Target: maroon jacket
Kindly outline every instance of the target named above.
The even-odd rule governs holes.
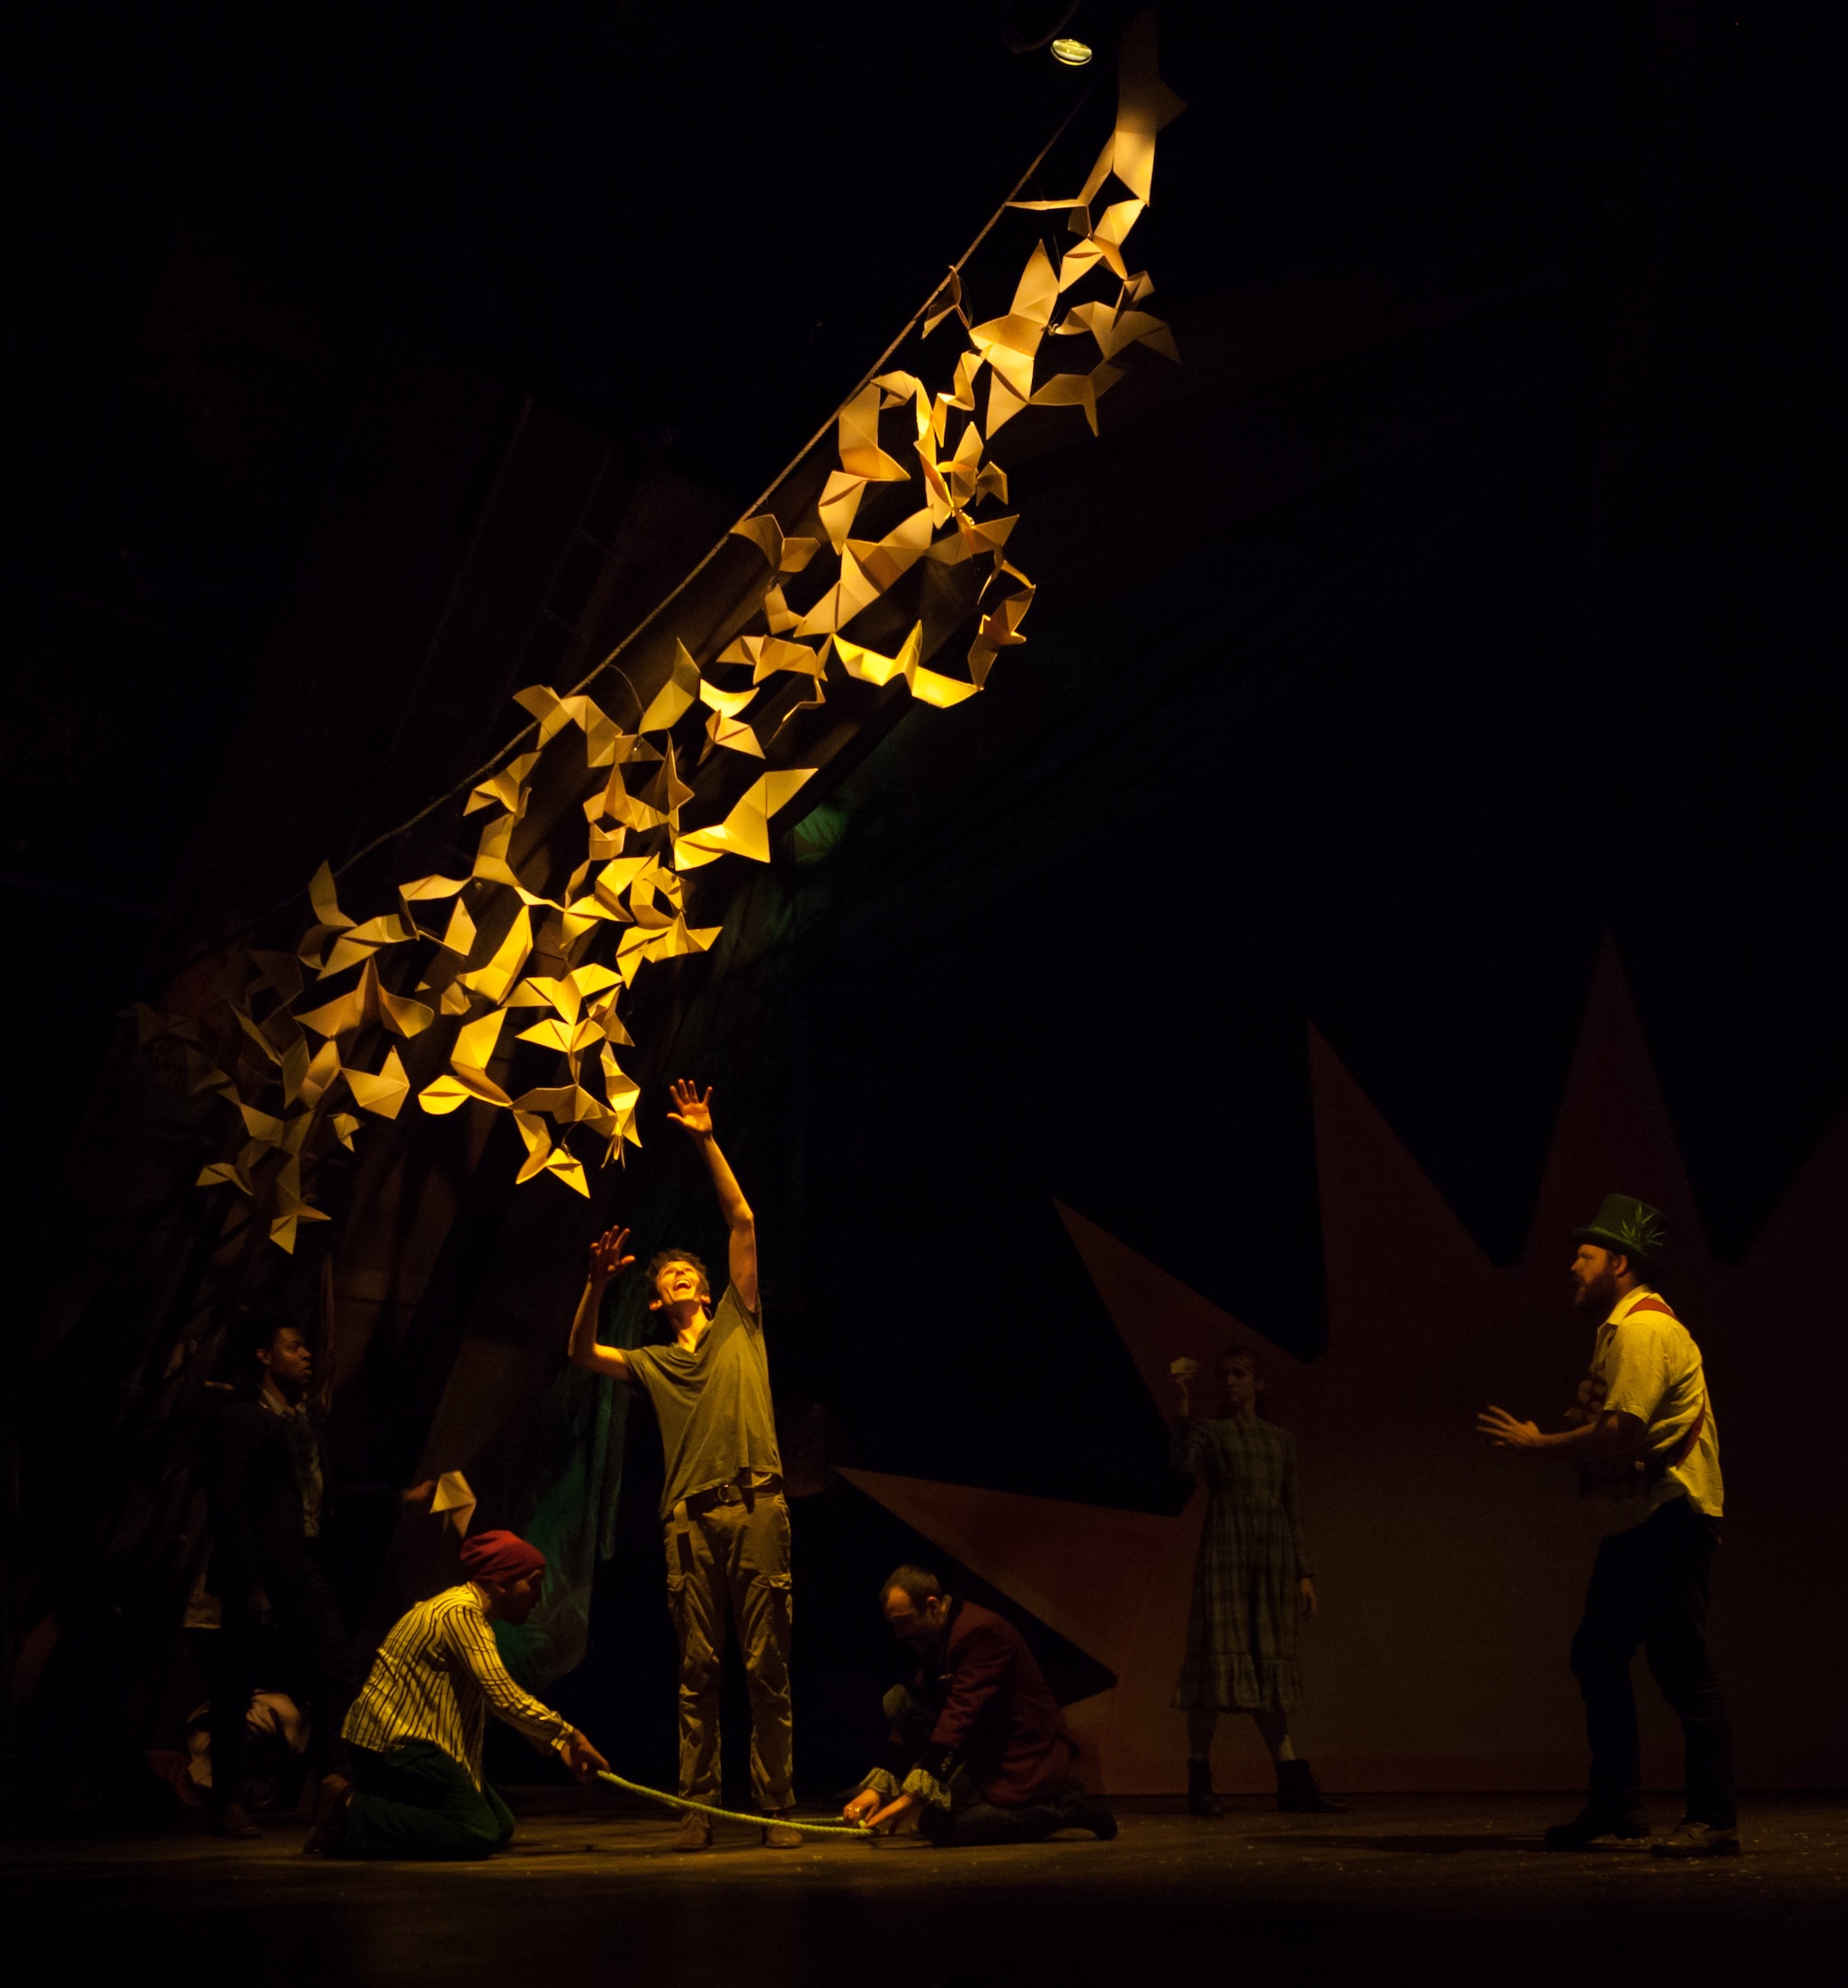
[[[927,1743],[919,1750],[919,1729],[893,1733],[884,1765],[899,1778],[919,1766],[944,1784],[963,1765],[988,1801],[1007,1807],[1040,1799],[1067,1780],[1077,1743],[1066,1727],[1058,1703],[1023,1639],[1003,1618],[975,1604],[952,1598],[942,1641],[923,1652],[909,1689],[918,1712],[932,1720]]]

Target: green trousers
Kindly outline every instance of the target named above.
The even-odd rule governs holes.
[[[406,1741],[385,1754],[353,1745],[354,1790],[346,1818],[346,1853],[365,1858],[470,1860],[485,1858],[505,1847],[513,1834],[513,1817],[496,1792],[485,1783],[477,1789],[466,1769],[444,1750],[426,1742]]]

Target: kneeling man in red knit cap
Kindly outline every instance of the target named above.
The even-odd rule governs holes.
[[[547,1568],[543,1554],[512,1532],[488,1530],[465,1542],[460,1553],[464,1582],[415,1605],[389,1632],[342,1730],[354,1761],[354,1780],[326,1777],[306,1853],[383,1858],[479,1859],[506,1847],[514,1818],[481,1771],[485,1715],[490,1710],[541,1748],[551,1747],[581,1781],[608,1763],[585,1736],[514,1683],[499,1656],[491,1628],[493,1621],[524,1622],[539,1597]]]

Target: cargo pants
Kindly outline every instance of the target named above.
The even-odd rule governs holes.
[[[720,1795],[720,1706],[722,1664],[728,1621],[735,1625],[746,1674],[753,1722],[751,1771],[753,1801],[762,1813],[781,1812],[794,1807],[791,1772],[790,1519],[781,1488],[727,1485],[686,1501],[675,1509],[666,1526],[669,1600],[679,1651],[679,1794],[686,1798],[716,1805]]]

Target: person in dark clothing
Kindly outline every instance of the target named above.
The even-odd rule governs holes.
[[[1086,1829],[1103,1841],[1115,1837],[1117,1825],[1110,1808],[1086,1793],[1069,1771],[1077,1746],[1031,1653],[1012,1626],[994,1613],[947,1595],[935,1576],[918,1567],[897,1569],[882,1587],[883,1611],[895,1633],[917,1650],[919,1662],[911,1682],[888,1693],[882,1706],[891,1729],[885,1754],[843,1810],[845,1820],[892,1829],[916,1814],[919,1834],[939,1848],[1037,1842],[1066,1828]]]
[[[262,1318],[250,1329],[246,1372],[207,1412],[202,1456],[212,1547],[207,1586],[221,1604],[217,1669],[211,1697],[212,1828],[219,1835],[249,1838],[261,1834],[242,1803],[247,1709],[259,1681],[285,1684],[295,1699],[311,1708],[310,1770],[324,1774],[343,1765],[339,1727],[355,1689],[354,1654],[319,1554],[324,1479],[319,1437],[304,1399],[312,1375],[311,1350],[297,1328]]]

